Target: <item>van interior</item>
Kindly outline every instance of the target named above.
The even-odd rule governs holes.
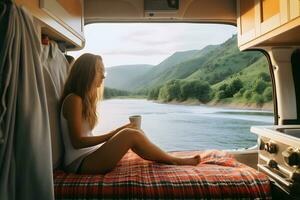
[[[300,199],[300,80],[297,81],[300,74],[300,34],[300,1],[296,0],[63,0],[1,0],[0,5],[0,37],[1,111],[0,120],[1,124],[0,141],[0,199],[110,199],[114,198],[129,199]],[[238,48],[242,51],[261,51],[268,61],[272,86],[274,121],[273,125],[251,126],[251,131],[258,136],[257,144],[254,148],[237,150],[212,151],[208,149],[204,151],[185,151],[171,152],[175,155],[191,155],[196,152],[201,155],[201,163],[195,167],[154,164],[140,158],[131,151],[126,154],[114,170],[104,175],[88,175],[68,173],[62,167],[63,151],[59,123],[59,102],[64,83],[71,67],[72,58],[67,54],[71,51],[77,51],[84,48],[86,41],[84,31],[86,25],[96,23],[194,23],[229,24],[236,27]]]

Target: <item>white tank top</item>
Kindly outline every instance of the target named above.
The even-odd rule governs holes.
[[[75,149],[72,144],[70,138],[68,126],[67,121],[64,117],[63,114],[63,108],[65,100],[71,95],[74,95],[72,94],[68,94],[63,101],[60,114],[61,122],[62,134],[65,152],[64,161],[64,165],[66,166],[70,164],[75,160],[83,155],[91,153],[96,150],[102,145],[105,143],[85,148]],[[91,129],[87,121],[83,119],[81,134],[83,136],[93,136]]]

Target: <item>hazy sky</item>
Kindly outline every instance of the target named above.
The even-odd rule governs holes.
[[[206,46],[212,44],[219,44],[225,41],[234,34],[236,34],[236,28],[229,25],[210,24],[166,23],[133,23],[129,24],[123,23],[105,23],[101,24],[93,24],[85,26],[85,32],[86,44],[84,49],[80,51],[71,51],[68,53],[76,58],[82,54],[88,52],[101,55],[106,67],[121,65],[136,64],[149,64],[156,65],[163,61],[163,60],[177,51],[181,51],[201,49]]]

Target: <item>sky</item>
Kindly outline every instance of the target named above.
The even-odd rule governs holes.
[[[84,33],[86,41],[85,47],[79,51],[71,51],[67,53],[77,58],[84,53],[91,53],[101,55],[104,63],[105,67],[109,67],[122,65],[143,64],[157,65],[172,54],[178,51],[199,50],[208,45],[213,45],[222,43],[236,33],[236,27],[230,25],[210,24],[182,23],[102,23],[86,25],[84,29]]]

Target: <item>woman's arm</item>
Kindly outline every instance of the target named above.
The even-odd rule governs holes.
[[[131,127],[131,124],[127,124],[125,125],[120,127],[108,133],[97,136],[83,136],[79,138],[80,141],[78,143],[79,145],[75,147],[73,144],[74,148],[83,148],[93,146],[104,142],[108,140],[112,137],[117,133],[123,129]]]
[[[76,95],[70,95],[65,101],[63,109],[63,114],[65,118],[67,121],[70,137],[71,142],[74,148],[78,149],[79,148],[83,148],[93,146],[99,144],[108,140],[109,139],[118,132],[123,129],[132,126],[129,124],[127,124],[121,127],[106,134],[101,135],[97,136],[83,136],[81,135],[82,125],[82,98]]]

